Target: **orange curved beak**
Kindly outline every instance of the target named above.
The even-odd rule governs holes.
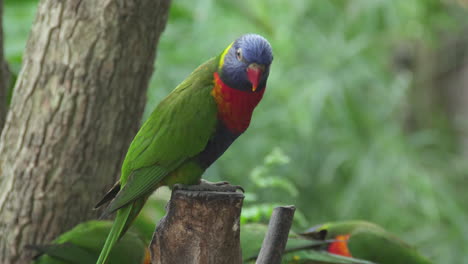
[[[252,84],[252,91],[255,92],[258,86],[259,81],[262,73],[263,73],[264,69],[264,66],[256,63],[253,63],[249,65],[247,69],[247,76],[249,80]]]

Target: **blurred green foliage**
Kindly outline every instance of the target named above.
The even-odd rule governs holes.
[[[4,0],[4,13],[3,17],[4,39],[4,47],[8,62],[11,69],[14,73],[18,73],[20,68],[22,55],[25,47],[27,38],[33,21],[37,5],[36,1],[16,0]]]
[[[155,71],[148,94],[146,118],[156,104],[201,63],[222,51],[230,42],[243,33],[254,32],[265,36],[272,44],[275,57],[264,99],[255,112],[249,129],[206,174],[205,178],[214,181],[225,180],[244,186],[246,193],[242,223],[260,221],[266,222],[274,205],[295,204],[298,209],[294,228],[301,229],[325,221],[351,219],[363,219],[375,222],[415,245],[437,263],[468,263],[468,214],[466,207],[468,196],[464,188],[468,170],[466,161],[455,152],[454,138],[445,127],[423,128],[409,132],[404,130],[402,119],[413,77],[410,72],[393,72],[391,61],[394,49],[402,42],[415,40],[428,46],[435,46],[440,43],[439,32],[454,31],[466,20],[467,12],[453,1],[429,0],[352,0],[317,1],[301,0],[290,1],[270,0],[247,1],[173,0],[168,25],[160,41]],[[9,1],[5,3],[4,21],[7,56],[15,71],[19,70],[19,61],[33,17],[36,1]]]

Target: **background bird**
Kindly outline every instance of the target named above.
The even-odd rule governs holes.
[[[112,221],[89,221],[80,224],[68,231],[62,234],[49,245],[35,246],[29,247],[36,250],[40,253],[35,259],[34,264],[92,264],[96,263],[107,236],[112,226]],[[145,241],[136,231],[130,230],[125,236],[116,243],[109,256],[109,264],[150,264],[150,255],[147,247],[148,241]]]
[[[308,230],[300,235],[300,237],[317,240],[328,240],[332,242],[322,247],[326,251],[333,254],[361,259],[381,264],[393,264],[397,263],[414,264],[429,264],[433,262],[423,256],[414,248],[376,224],[364,221],[353,220],[355,221],[331,222],[319,225]]]

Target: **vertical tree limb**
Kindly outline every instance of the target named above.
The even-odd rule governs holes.
[[[460,32],[448,33],[441,46],[435,50],[432,75],[431,84],[435,86],[438,92],[433,95],[441,102],[439,102],[447,116],[456,139],[456,147],[462,156],[468,157],[468,121],[467,117],[468,113],[468,37],[468,25]]]
[[[27,244],[44,244],[78,223],[96,217],[100,213],[92,211],[92,207],[119,176],[121,162],[131,140],[137,130],[145,104],[146,91],[152,71],[158,39],[165,26],[168,14],[169,0],[41,0],[23,58],[23,65],[16,84],[11,106],[0,142],[0,263],[30,263],[31,253],[23,249]]]
[[[468,34],[468,26],[463,29],[455,32],[441,32],[439,38],[440,45],[437,47],[433,47],[424,43],[414,43],[412,49],[409,49],[414,56],[415,66],[413,70],[414,82],[409,94],[406,118],[406,126],[411,130],[415,130],[423,128],[436,128],[445,133],[448,133],[455,138],[454,144],[455,150],[459,151],[464,157],[468,156],[468,122],[466,118],[468,114]]]
[[[267,233],[264,238],[260,252],[256,262],[258,264],[280,264],[282,259],[282,255],[286,246],[295,210],[295,206],[284,206],[275,208],[270,219]]]
[[[236,192],[217,192],[174,190],[167,208],[167,214],[158,224],[151,243],[152,264],[182,263],[187,264],[242,264],[242,258],[240,246],[240,216],[244,195]]]

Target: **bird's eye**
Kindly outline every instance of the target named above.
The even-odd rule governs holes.
[[[327,235],[327,230],[323,229],[321,230],[320,230],[318,234],[319,238],[319,239],[324,240],[325,240],[325,239]]]
[[[240,61],[242,60],[242,53],[241,48],[238,48],[236,52],[237,59]]]

